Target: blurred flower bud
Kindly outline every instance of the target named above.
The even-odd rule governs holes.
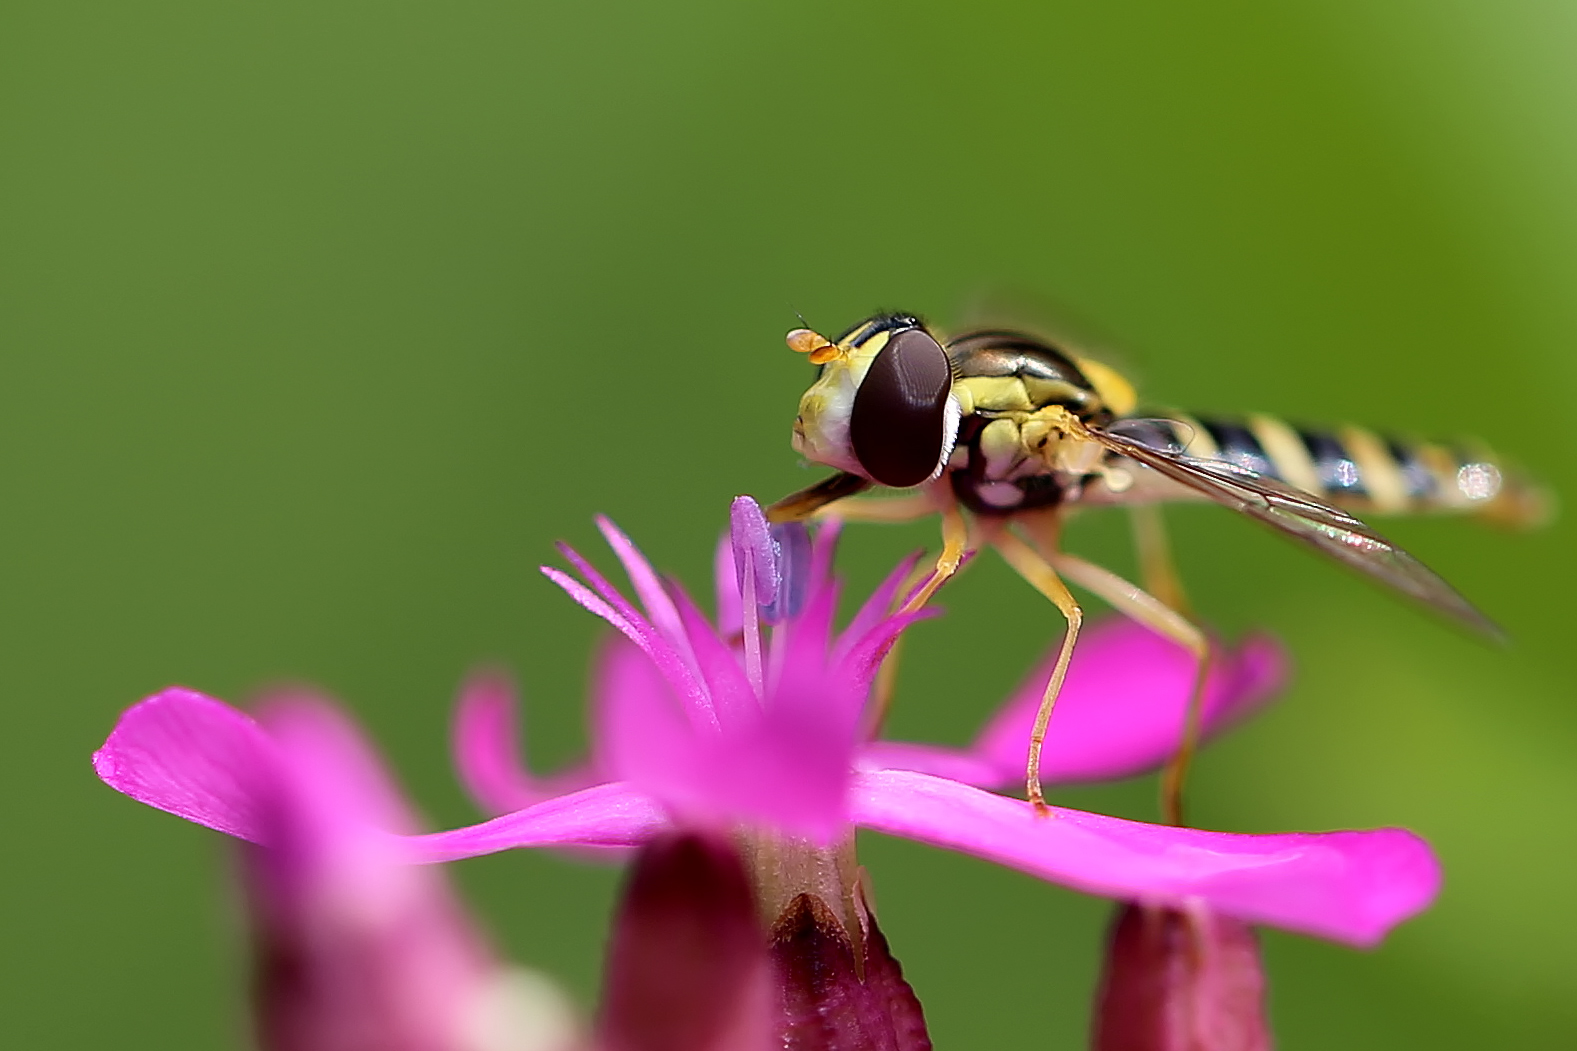
[[[799,838],[758,834],[745,840],[764,914],[771,921],[770,944],[780,988],[782,1048],[792,1051],[925,1051],[931,1047],[920,1004],[891,953],[868,904],[863,870],[857,864],[852,839],[828,849]]]
[[[1186,909],[1125,904],[1114,922],[1101,988],[1098,994],[1093,1045],[1097,1051],[1266,1051],[1273,1046],[1264,1008],[1265,983],[1256,936],[1246,924],[1199,906]]]
[[[735,849],[726,839],[694,833],[671,833],[655,839],[641,849],[632,867],[611,936],[597,1037],[597,1051],[761,1051],[781,1045],[774,1042],[773,974],[750,884]]]
[[[783,1048],[793,1051],[929,1051],[931,1045],[920,1004],[861,896],[857,899],[863,927],[856,941],[824,900],[808,893],[793,898],[772,928],[772,951],[781,977],[784,1002]]]

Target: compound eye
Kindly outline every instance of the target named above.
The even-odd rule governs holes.
[[[952,383],[951,365],[944,349],[924,329],[912,328],[895,333],[872,362],[854,397],[850,421],[850,438],[856,458],[872,479],[885,486],[896,488],[914,486],[930,478],[936,470],[947,440],[947,405]]]

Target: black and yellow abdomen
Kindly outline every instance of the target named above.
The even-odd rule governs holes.
[[[1349,425],[1336,427],[1298,426],[1262,413],[1238,418],[1166,414],[1184,426],[1171,428],[1174,442],[1190,456],[1232,463],[1297,487],[1338,506],[1362,514],[1465,513],[1507,526],[1535,527],[1548,519],[1551,505],[1547,492],[1489,451],[1472,443],[1451,444],[1400,438]]]

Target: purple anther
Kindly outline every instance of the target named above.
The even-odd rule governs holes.
[[[801,521],[770,526],[770,533],[777,558],[777,593],[772,601],[761,603],[761,617],[767,624],[776,624],[797,616],[803,608],[814,578],[812,538],[808,527]]]
[[[778,548],[766,519],[758,504],[749,496],[735,497],[730,510],[730,533],[736,575],[741,595],[752,595],[747,573],[753,574],[753,596],[757,606],[768,607],[777,600],[780,577],[780,562]]]

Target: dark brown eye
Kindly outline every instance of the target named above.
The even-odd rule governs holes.
[[[914,486],[930,477],[938,463],[946,440],[946,407],[952,384],[951,366],[945,351],[935,339],[921,328],[911,328],[895,333],[873,360],[854,398],[850,422],[850,436],[855,456],[872,479],[885,486],[896,488]]]

